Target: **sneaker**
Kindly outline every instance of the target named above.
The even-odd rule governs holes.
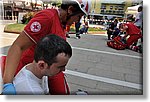
[[[80,36],[76,36],[77,40],[78,39],[82,38]]]
[[[65,37],[70,38],[70,36],[68,35]]]
[[[77,90],[76,95],[88,95],[88,92],[80,89],[78,89],[78,92]]]

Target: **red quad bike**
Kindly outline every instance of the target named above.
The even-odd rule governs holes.
[[[122,36],[118,35],[118,36],[111,40],[112,41],[107,41],[107,45],[112,48],[119,50],[123,50],[127,47],[127,43],[126,45],[125,42],[121,40]]]

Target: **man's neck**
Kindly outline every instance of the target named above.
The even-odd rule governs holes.
[[[26,69],[32,72],[37,78],[41,79],[43,76],[41,73],[40,69],[38,68],[37,67],[35,61],[33,61],[33,62],[27,65]]]

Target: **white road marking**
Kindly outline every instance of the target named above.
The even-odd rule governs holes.
[[[0,52],[0,56],[7,56],[5,54],[1,54]]]
[[[4,37],[0,36],[0,40],[1,38],[8,39],[12,39],[10,40],[15,39],[18,37],[7,38],[9,37]]]
[[[143,57],[130,55],[124,54],[116,53],[104,51],[96,50],[84,48],[75,47],[71,47],[74,49],[87,51],[94,52],[107,54],[114,55],[122,56],[127,57],[136,58],[141,59]]]
[[[67,70],[66,69],[65,73],[71,75],[80,77],[92,80],[99,81],[112,84],[123,86],[132,88],[137,89],[142,89],[142,85],[138,84],[125,81],[118,80],[104,77],[101,77],[93,75],[83,73],[75,71]]]
[[[0,35],[6,35],[15,36],[19,36],[19,34],[10,33],[6,33],[2,32],[3,34]]]

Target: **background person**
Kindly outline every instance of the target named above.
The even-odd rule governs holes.
[[[79,20],[75,22],[75,25],[76,37],[80,39],[80,34],[79,30],[81,23],[81,19],[80,21],[81,17],[79,17]]]
[[[120,24],[120,27],[119,27],[122,32],[126,32],[126,33],[123,37],[122,39],[126,39],[128,35],[130,37],[126,40],[127,46],[129,49],[131,45],[132,47],[132,44],[137,42],[139,38],[141,38],[142,37],[141,32],[142,31],[138,28],[132,23],[124,23]]]
[[[70,38],[69,31],[70,33],[70,25],[66,25],[66,30],[65,28],[66,32],[66,37],[69,38]]]
[[[116,37],[119,33],[118,32],[117,26],[118,22],[117,18],[116,20],[115,18],[114,22],[112,22],[109,26],[107,30],[108,40],[111,40],[111,35],[113,35],[113,33]]]
[[[143,17],[143,11],[142,13],[143,7],[141,6],[138,7],[138,12],[135,18],[135,20],[134,24],[140,29],[142,29]]]
[[[84,34],[83,33],[87,34],[88,30],[89,27],[88,22],[86,22],[82,25],[84,26],[80,29],[80,34]]]

